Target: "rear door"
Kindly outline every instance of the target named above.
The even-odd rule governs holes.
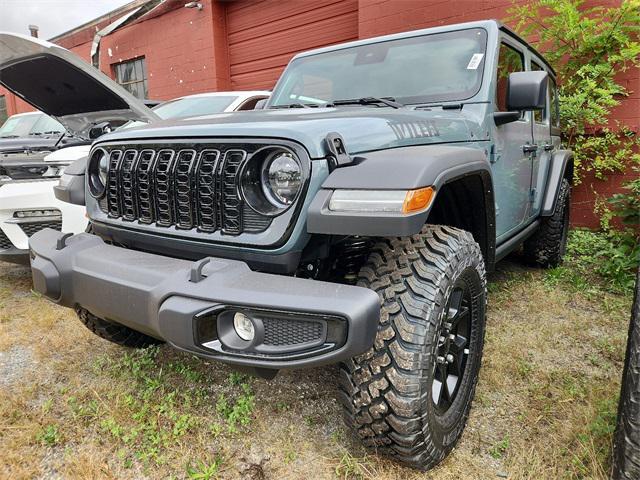
[[[533,142],[537,147],[532,162],[531,204],[528,217],[532,219],[538,216],[541,208],[542,198],[553,152],[559,145],[558,142],[553,141],[552,133],[553,123],[558,120],[552,113],[556,104],[556,87],[551,72],[549,72],[549,82],[547,92],[547,102],[544,110],[538,110],[533,112]],[[541,60],[532,56],[530,59],[530,70],[535,71],[548,71]]]
[[[493,151],[493,170],[496,206],[496,231],[498,243],[520,230],[528,217],[532,173],[531,146],[533,139],[530,113],[525,111],[518,120],[495,127]],[[505,35],[502,39],[498,52],[497,71],[494,105],[494,111],[507,111],[507,83],[510,72],[525,71],[525,53],[519,44]]]

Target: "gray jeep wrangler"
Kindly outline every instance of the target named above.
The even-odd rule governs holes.
[[[68,169],[57,192],[72,202],[85,202],[92,230],[73,236],[46,229],[31,237],[31,263],[35,289],[59,304],[75,309],[82,322],[97,335],[124,346],[139,347],[161,342],[202,357],[219,360],[269,378],[279,370],[340,363],[339,385],[346,421],[366,445],[422,470],[436,465],[455,446],[467,420],[481,364],[487,299],[486,272],[508,253],[523,247],[523,256],[543,266],[557,265],[564,254],[568,230],[572,153],[560,147],[558,107],[553,69],[534,49],[497,21],[483,21],[415,31],[327,47],[297,55],[286,68],[264,109],[176,122],[151,121],[146,127],[105,134],[94,142],[86,165]],[[28,59],[30,70],[59,60],[59,47],[47,46],[35,56],[5,55],[0,82],[43,108],[46,91],[60,91],[58,73],[30,79],[28,96],[17,72]],[[96,95],[77,101],[74,109],[48,110],[62,122],[80,128],[82,109],[100,110]],[[101,112],[142,111],[133,98],[118,90]],[[108,80],[76,62],[68,75],[83,74],[104,86]]]

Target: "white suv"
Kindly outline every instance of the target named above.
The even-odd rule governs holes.
[[[64,162],[58,161],[59,156],[66,148],[49,154],[43,161],[41,155],[13,155],[4,158],[0,166],[0,260],[28,264],[28,238],[37,231],[46,228],[52,228],[67,232],[78,233],[84,231],[87,225],[84,207],[63,202],[56,199],[53,192],[53,187],[58,184],[58,180],[66,165],[75,159],[64,153]]]

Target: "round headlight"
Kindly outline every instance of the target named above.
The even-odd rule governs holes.
[[[99,199],[104,195],[108,176],[108,155],[106,151],[98,147],[91,155],[89,161],[87,170],[89,189],[92,196]]]
[[[292,153],[281,151],[275,151],[266,158],[262,168],[262,186],[267,199],[277,207],[282,208],[291,205],[295,200],[302,187],[302,169],[297,159]]]
[[[307,173],[299,159],[294,152],[285,147],[269,146],[256,151],[249,159],[243,168],[242,177],[242,193],[245,200],[250,207],[259,214],[274,217],[286,211],[293,205],[303,189]]]

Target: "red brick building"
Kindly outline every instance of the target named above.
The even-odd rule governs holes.
[[[139,94],[146,93],[149,98],[162,100],[197,92],[222,90],[271,89],[283,69],[293,55],[300,51],[346,41],[438,25],[490,18],[504,19],[513,0],[239,0],[233,1],[199,0],[201,7],[185,8],[185,0],[167,0],[137,19],[102,37],[99,49],[99,64],[102,71]],[[96,33],[127,13],[145,4],[149,0],[136,0],[119,9],[56,37],[52,41],[73,51],[89,62]],[[573,219],[575,224],[596,227],[599,221],[593,213],[596,187],[599,195],[608,196],[619,188],[626,176],[614,173],[606,183],[588,177],[573,192]],[[626,73],[621,79],[632,93],[614,113],[614,117],[638,132],[640,123],[640,72],[636,69]],[[31,110],[30,106],[0,88],[0,97],[5,96],[7,114]],[[617,0],[602,0],[598,4],[617,5]]]

